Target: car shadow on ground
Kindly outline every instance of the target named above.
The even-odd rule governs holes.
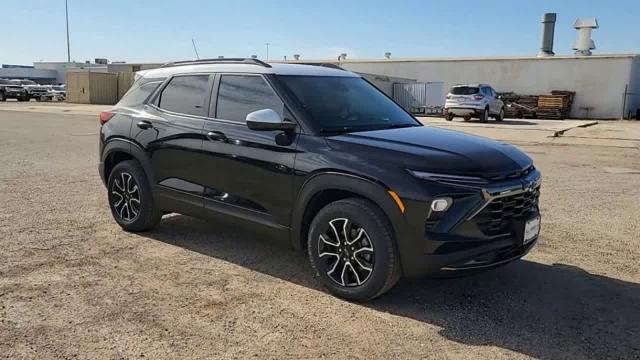
[[[500,347],[526,355],[545,359],[568,358],[640,358],[640,285],[603,276],[591,274],[577,267],[560,264],[549,265],[523,260],[492,271],[462,278],[444,279],[403,280],[389,293],[363,306],[437,326],[444,338],[463,344]],[[221,224],[209,223],[183,216],[177,215],[165,219],[157,229],[144,236],[232,263],[313,289],[322,290],[312,273],[306,255],[255,233]]]

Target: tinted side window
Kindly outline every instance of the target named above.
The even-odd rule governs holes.
[[[179,76],[172,78],[162,92],[159,102],[159,107],[166,110],[178,113],[199,116],[207,116],[207,105],[205,101],[209,92],[209,75],[190,75],[188,76]]]
[[[261,76],[241,75],[222,75],[220,82],[217,101],[217,111],[216,118],[241,122],[245,122],[246,115],[254,111],[266,109],[272,109],[282,116],[283,112],[283,103]]]
[[[118,106],[129,107],[137,106],[143,104],[144,102],[149,96],[159,85],[162,81],[155,81],[135,85],[125,94],[118,104]]]

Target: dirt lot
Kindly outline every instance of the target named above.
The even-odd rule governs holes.
[[[526,124],[517,121],[483,126],[429,119],[425,122],[509,140],[530,154],[544,174],[542,199],[543,229],[538,246],[522,261],[476,276],[458,279],[405,281],[387,295],[369,304],[349,303],[330,296],[319,288],[303,255],[254,234],[177,215],[166,218],[155,232],[135,235],[122,232],[111,219],[106,202],[106,193],[97,174],[97,116],[8,111],[0,109],[0,356],[11,359],[82,358],[296,358],[432,358],[453,359],[486,358],[640,358],[640,123],[610,123],[572,129],[554,137],[566,125],[555,122]]]

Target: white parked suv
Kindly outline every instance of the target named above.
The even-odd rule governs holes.
[[[462,116],[466,122],[473,117],[479,118],[481,122],[486,122],[489,117],[493,117],[496,121],[502,121],[504,118],[504,104],[495,91],[490,85],[484,84],[479,84],[475,85],[454,85],[446,97],[444,112],[446,121],[450,121],[456,116]]]

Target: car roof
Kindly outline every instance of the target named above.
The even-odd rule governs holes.
[[[237,63],[226,63],[214,64],[209,63],[205,64],[189,64],[169,66],[148,70],[144,70],[137,72],[138,75],[147,78],[163,78],[178,74],[220,72],[237,73],[264,74],[291,75],[314,76],[349,77],[360,77],[356,74],[342,69],[321,66],[297,64],[286,64],[276,63],[265,66],[257,64]]]
[[[491,85],[481,83],[479,84],[456,84],[451,87],[454,87],[488,87]]]

